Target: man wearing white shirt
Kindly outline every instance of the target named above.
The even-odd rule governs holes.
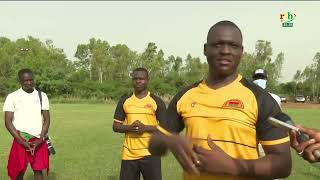
[[[18,72],[18,76],[21,88],[9,94],[6,99],[2,110],[5,112],[5,126],[13,137],[13,142],[9,156],[8,164],[7,168],[9,177],[13,180],[22,180],[29,162],[34,172],[34,180],[43,180],[42,170],[49,169],[49,161],[48,146],[44,139],[46,134],[48,133],[50,122],[49,103],[47,95],[43,92],[37,91],[34,87],[33,74],[30,69],[22,69]]]
[[[253,83],[257,84],[259,86],[264,89],[266,89],[267,83],[267,72],[263,69],[258,69],[254,71],[253,75],[252,79],[253,77]],[[270,92],[269,93],[273,98],[279,105],[281,108],[281,98],[277,95]]]

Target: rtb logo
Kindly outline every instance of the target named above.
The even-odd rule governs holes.
[[[296,19],[296,14],[291,12],[288,12],[280,14],[280,20],[282,23],[282,27],[293,27],[293,23],[292,21]]]

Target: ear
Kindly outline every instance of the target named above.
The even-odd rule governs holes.
[[[244,47],[242,45],[241,50],[241,59],[242,59]]]
[[[203,52],[206,57],[207,55],[207,43],[205,43],[204,46]]]

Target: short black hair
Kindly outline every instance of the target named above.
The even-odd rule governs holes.
[[[20,69],[18,72],[18,79],[21,80],[22,76],[22,75],[27,73],[28,74],[32,74],[33,76],[33,74],[32,70],[31,70],[27,68],[23,68],[25,69]]]
[[[145,72],[147,76],[147,78],[149,78],[149,74],[147,69],[142,67],[137,67],[139,68],[135,68],[132,72],[132,74],[135,72],[140,71],[141,72]]]
[[[240,29],[236,24],[231,21],[227,20],[222,20],[224,21],[220,21],[213,25],[209,30],[207,36],[207,42],[208,40],[209,34],[216,28],[220,26],[231,27],[236,28],[239,32],[241,36],[241,39],[243,39],[242,37],[242,33]]]

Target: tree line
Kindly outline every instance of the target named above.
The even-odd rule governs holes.
[[[319,102],[319,98],[320,78],[320,52],[317,52],[314,57],[312,61],[312,64],[308,65],[302,70],[297,70],[292,80],[292,81],[286,83],[282,83],[279,85],[281,89],[281,92],[284,93],[288,94],[289,96],[300,95],[308,96],[310,99],[310,101],[317,102]]]
[[[3,98],[10,92],[18,88],[17,77],[17,71],[22,68],[29,68],[34,71],[36,82],[36,87],[48,94],[50,98],[61,98],[65,99],[76,98],[80,99],[115,100],[121,96],[132,91],[130,76],[131,71],[137,67],[145,67],[149,71],[151,80],[149,87],[151,91],[163,97],[168,99],[182,88],[205,77],[208,69],[206,60],[188,54],[185,58],[173,55],[166,56],[162,49],[152,42],[148,43],[143,52],[138,52],[131,49],[125,44],[110,45],[106,40],[91,38],[87,43],[78,45],[74,56],[76,60],[71,60],[67,58],[62,48],[55,47],[53,41],[50,40],[42,41],[34,37],[30,37],[18,39],[14,41],[4,37],[0,37],[0,79],[2,83],[0,85],[0,94]],[[259,68],[263,68],[267,70],[269,78],[268,87],[270,91],[287,95],[293,95],[293,89],[285,88],[288,84],[279,84],[279,80],[284,59],[284,53],[277,54],[272,60],[273,52],[270,41],[257,40],[254,53],[244,52],[239,69],[239,73],[250,80],[254,69]],[[317,53],[317,59],[314,64],[309,66],[295,79],[291,83],[301,83],[305,86],[310,85],[312,91],[317,92],[319,84],[315,82],[320,76],[314,75],[314,71],[318,72],[320,69],[320,53]],[[303,90],[307,93],[307,87]]]

